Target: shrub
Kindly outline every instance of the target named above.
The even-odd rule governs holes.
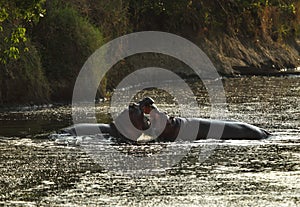
[[[42,62],[52,90],[52,99],[56,101],[70,101],[71,99],[73,88],[78,73],[86,60],[103,42],[103,37],[100,31],[90,24],[87,19],[81,17],[75,9],[69,6],[62,5],[54,2],[50,4],[50,8],[47,8],[48,13],[35,30],[35,35],[40,44],[40,48],[42,55]]]
[[[10,104],[14,104],[43,103],[49,100],[49,86],[47,81],[43,73],[41,63],[40,56],[33,44],[28,40],[24,45],[20,45],[20,58],[17,60],[11,60],[6,64],[0,64],[0,103],[5,105]],[[29,49],[26,53],[21,49],[25,47]]]

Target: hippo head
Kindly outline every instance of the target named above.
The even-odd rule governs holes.
[[[149,128],[149,123],[144,115],[144,114],[139,105],[134,103],[133,103],[129,105],[129,115],[131,123],[135,126],[134,127],[140,130],[145,130]]]
[[[128,109],[125,109],[115,120],[115,124],[122,135],[123,135],[128,138],[133,140],[137,140],[138,137],[141,136],[143,130],[145,130],[149,128],[149,123],[146,119],[143,112],[139,106],[138,104],[133,103],[129,105]]]

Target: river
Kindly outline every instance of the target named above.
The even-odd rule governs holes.
[[[129,145],[118,146],[106,141],[99,143],[104,150],[109,146],[128,156],[150,156],[160,152],[166,145],[172,145],[172,155],[182,157],[174,166],[166,168],[156,174],[136,176],[113,171],[97,162],[80,145],[67,142],[62,143],[49,138],[49,134],[72,123],[71,106],[21,107],[8,110],[2,109],[0,115],[0,205],[11,206],[192,206],[300,206],[300,76],[266,77],[255,77],[223,78],[227,104],[227,118],[243,121],[266,129],[273,134],[270,139],[259,141],[202,141],[190,143],[173,143]],[[189,80],[199,104],[199,111],[195,112],[195,116],[209,117],[210,107],[203,85],[198,81]],[[159,108],[173,115],[182,115],[178,111],[174,102],[167,96],[155,91],[149,91],[138,95],[137,99],[145,95],[150,95],[157,100]],[[110,123],[111,119],[109,115],[109,101],[96,105],[98,122]],[[198,159],[201,152],[208,147],[213,147],[205,159]],[[188,154],[181,154],[183,148],[190,148]],[[107,156],[106,151],[102,150],[103,156]],[[114,166],[114,159],[109,163]]]

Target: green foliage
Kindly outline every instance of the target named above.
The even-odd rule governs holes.
[[[75,9],[69,6],[62,5],[53,1],[48,10],[47,14],[35,30],[35,34],[36,38],[41,45],[41,50],[43,66],[52,88],[52,97],[56,100],[71,100],[73,86],[79,71],[88,57],[103,44],[103,36],[100,31],[90,24],[87,19],[81,17]]]
[[[45,14],[45,10],[43,7],[46,0],[25,0],[27,1],[19,0],[12,0],[8,1],[4,0],[0,0],[0,42],[1,46],[0,51],[0,63],[5,64],[10,60],[15,59],[19,59],[21,52],[19,46],[27,41],[27,29],[31,26],[39,21],[40,17]],[[25,48],[25,51],[28,51],[28,48]]]
[[[276,39],[287,37],[297,30],[299,23],[296,16],[299,16],[299,0],[237,0],[233,1],[217,0],[212,0],[208,1],[202,0],[175,0],[171,1],[165,0],[129,0],[129,9],[131,20],[133,24],[134,30],[162,30],[177,33],[184,33],[184,29],[194,34],[198,32],[211,35],[225,32],[230,34],[239,35],[243,35],[252,37],[257,36],[278,36]]]
[[[192,6],[191,1],[186,1],[188,0],[183,1],[177,0],[173,1],[163,0],[146,0],[142,1],[134,0],[129,0],[129,9],[131,22],[133,23],[134,30],[161,30],[173,32],[180,30],[185,23],[191,23],[196,22],[200,19],[195,15],[195,10]]]
[[[110,39],[124,35],[128,33],[132,32],[131,25],[129,18],[128,7],[129,6],[128,2],[127,2],[123,0],[110,0],[110,2],[108,5],[107,1],[96,1],[90,0],[93,1],[92,6],[98,9],[96,11],[95,9],[91,17],[89,18],[94,20],[95,25],[97,25],[104,34],[106,38]],[[102,12],[103,13],[99,16],[100,15],[98,14]]]
[[[49,100],[49,87],[48,82],[45,77],[42,68],[39,54],[34,46],[30,41],[27,41],[23,47],[29,48],[27,52],[20,51],[20,58],[14,61],[10,61],[6,64],[0,65],[0,104],[18,104],[39,103],[43,103]]]
[[[283,42],[290,38],[300,38],[300,0],[294,0],[171,0],[76,0],[61,1],[56,0],[0,0],[0,102],[10,101],[41,100],[47,99],[49,92],[48,81],[53,100],[70,100],[72,93],[74,82],[80,69],[89,56],[106,41],[131,32],[149,30],[156,30],[170,32],[184,36],[192,40],[196,40],[204,36],[211,38],[215,36],[222,38],[223,34],[256,40],[264,39],[268,41]],[[109,80],[105,79],[101,82],[102,89],[98,92],[104,96],[106,86],[112,89],[118,77],[122,77],[120,70],[127,72],[134,69],[133,65],[142,61],[139,57],[134,60],[122,60],[116,67]]]

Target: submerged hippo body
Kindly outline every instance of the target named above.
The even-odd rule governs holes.
[[[109,124],[97,123],[83,123],[75,124],[71,126],[62,129],[58,132],[61,133],[68,134],[74,136],[85,136],[101,134],[106,134],[115,139],[116,142],[127,143],[135,143],[136,141],[141,135],[145,129],[149,128],[149,122],[145,119],[144,115],[137,104],[131,104],[128,109],[125,109],[115,120],[115,121]],[[116,124],[118,127],[117,129]]]
[[[104,134],[110,134],[111,132],[111,128],[110,124],[84,123],[79,123],[81,124],[77,124],[61,129],[60,132],[61,133],[69,134],[73,136],[83,135],[89,135]],[[76,133],[79,131],[80,131],[80,133]]]
[[[201,139],[205,138],[207,133],[204,131],[210,126],[217,126],[218,129],[218,127],[223,125],[224,129],[222,134],[220,138],[223,139],[262,139],[267,138],[270,134],[265,130],[260,128],[253,125],[242,122],[234,121],[224,121],[212,120],[198,119],[196,120],[200,122],[199,130],[197,138]],[[216,137],[212,137],[210,138],[214,138]]]
[[[66,134],[68,134],[72,136],[90,136],[102,134],[105,138],[106,136],[104,135],[109,135],[107,136],[117,139],[114,141],[122,143],[130,143],[134,142],[133,140],[129,139],[119,132],[116,127],[114,123],[109,124],[95,123],[78,123],[80,124],[75,124],[71,126],[64,128],[59,131],[59,133]],[[141,135],[137,135],[133,137],[140,136]]]
[[[213,139],[220,139],[225,140],[229,139],[244,140],[246,139],[251,140],[255,140],[267,138],[270,134],[265,130],[260,128],[243,122],[233,121],[214,120],[208,119],[196,118],[192,118],[170,117],[164,113],[161,112],[154,108],[150,114],[150,118],[152,126],[154,132],[154,136],[156,136],[158,141],[192,140]]]
[[[270,134],[265,130],[255,126],[246,123],[234,121],[229,121],[215,120],[196,118],[170,118],[165,127],[163,131],[158,137],[157,141],[175,141],[178,137],[180,141],[181,140],[193,140],[210,139],[233,140],[256,140],[263,139],[267,138]]]

